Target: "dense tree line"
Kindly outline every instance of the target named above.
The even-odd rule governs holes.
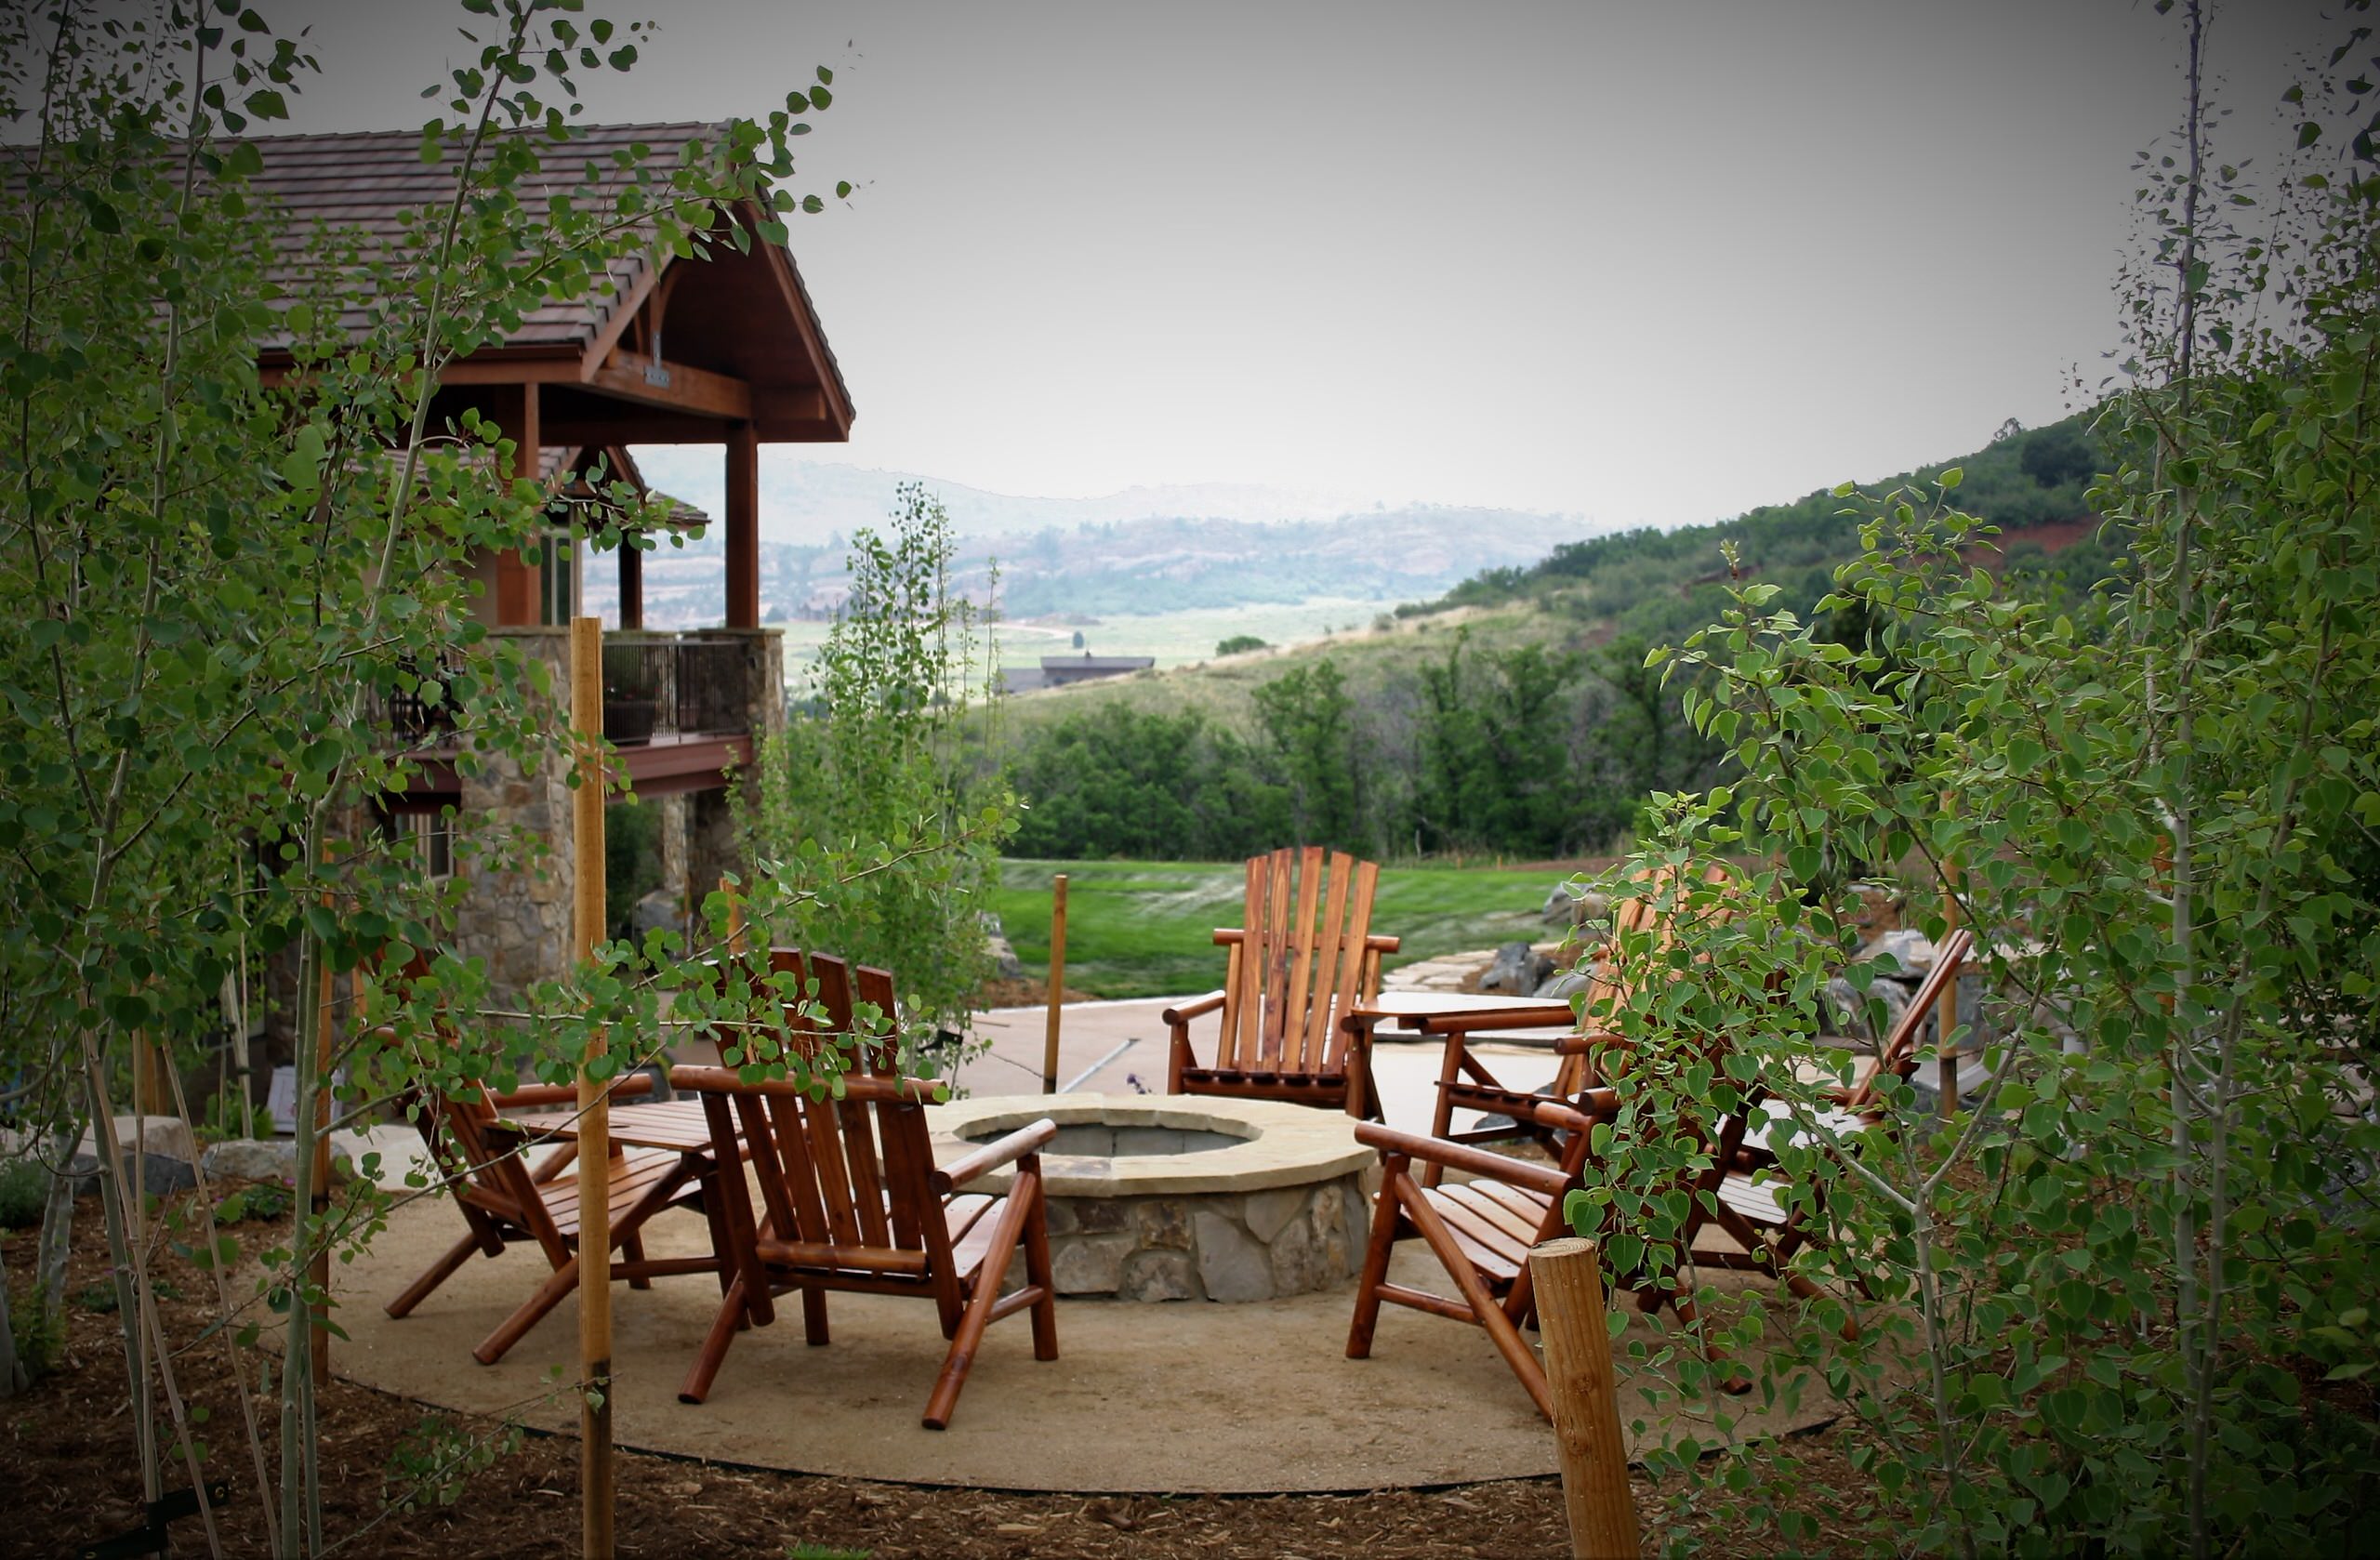
[[[1327,844],[1373,855],[1477,851],[1541,857],[1600,849],[1626,831],[1645,796],[1707,778],[1712,751],[1682,721],[1677,685],[1664,689],[1644,665],[1645,641],[1625,636],[1591,652],[1485,647],[1458,630],[1442,657],[1359,694],[1329,655],[1291,668],[1254,690],[1254,716],[1244,731],[1197,709],[1170,714],[1113,704],[1071,715],[1023,739],[1012,768],[1017,792],[1029,802],[1013,848],[1035,856],[1225,860],[1291,840]]]

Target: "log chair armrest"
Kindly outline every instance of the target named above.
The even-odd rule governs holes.
[[[1479,1149],[1368,1122],[1358,1122],[1355,1132],[1359,1141],[1387,1155],[1399,1155],[1556,1196],[1570,1187],[1572,1179],[1555,1167],[1508,1157]]]
[[[1621,1036],[1603,1031],[1590,1031],[1566,1036],[1557,1040],[1554,1049],[1556,1055],[1567,1056],[1587,1054],[1602,1047],[1612,1046],[1627,1047],[1629,1043]]]
[[[1618,1112],[1618,1097],[1616,1091],[1606,1087],[1583,1091],[1577,1098],[1578,1104],[1550,1101],[1541,1103],[1532,1107],[1531,1117],[1536,1124],[1555,1130],[1577,1132],[1587,1132],[1600,1121],[1606,1120]]]
[[[1178,1029],[1192,1020],[1216,1011],[1224,1003],[1226,994],[1220,990],[1174,1009],[1165,1010],[1161,1015],[1162,1023]]]
[[[576,1084],[538,1084],[525,1086],[502,1093],[490,1093],[491,1104],[500,1112],[569,1106],[577,1104]],[[615,1080],[605,1092],[614,1100],[648,1094],[653,1091],[654,1080],[649,1073],[638,1072]]]
[[[1046,1117],[972,1151],[946,1166],[937,1167],[931,1177],[935,1192],[945,1195],[994,1170],[1038,1151],[1053,1139],[1058,1125]]]
[[[1576,1022],[1576,1013],[1566,1004],[1533,1004],[1506,1008],[1434,1012],[1409,1012],[1397,1015],[1403,1022],[1402,1026],[1420,1033],[1452,1036],[1485,1029],[1568,1025]]]

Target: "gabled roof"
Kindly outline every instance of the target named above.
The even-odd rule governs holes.
[[[636,254],[621,258],[582,294],[551,299],[526,313],[501,341],[472,354],[468,383],[506,382],[493,364],[508,359],[571,360],[579,371],[568,377],[590,386],[621,345],[631,315],[655,298],[656,284],[677,263],[721,268],[706,287],[691,289],[669,319],[668,341],[695,348],[670,357],[750,384],[763,437],[818,437],[768,430],[773,420],[789,429],[796,416],[762,392],[812,392],[824,399],[813,416],[830,430],[849,430],[851,396],[790,253],[756,237],[749,254],[739,254],[722,237],[708,260]],[[420,241],[408,233],[408,218],[439,211],[453,195],[457,161],[450,147],[438,162],[423,163],[418,131],[255,137],[263,165],[249,186],[286,214],[282,247],[290,262],[284,280],[297,280],[318,231],[356,235],[368,258],[400,253]],[[723,126],[699,123],[574,126],[575,139],[558,146],[537,139],[542,168],[519,189],[523,206],[535,213],[549,193],[565,190],[608,203],[633,182],[623,157],[668,167],[682,160],[697,139],[720,147]],[[344,324],[360,330],[368,321],[368,298],[343,311]],[[748,202],[726,217],[754,228],[767,215]],[[267,365],[287,361],[284,338],[259,343]],[[563,383],[551,369],[521,377]]]

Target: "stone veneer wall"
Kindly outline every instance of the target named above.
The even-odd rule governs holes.
[[[461,953],[487,959],[496,998],[509,1000],[536,980],[558,977],[571,965],[569,926],[574,873],[568,847],[571,803],[565,747],[558,740],[533,775],[502,757],[492,757],[482,774],[462,779],[462,813],[468,817],[492,821],[548,840],[554,848],[539,871],[480,871],[470,884],[458,914],[456,938]],[[715,887],[721,873],[747,871],[735,844],[734,820],[725,790],[709,790],[661,798],[664,880],[683,892],[690,912]],[[707,630],[747,639],[746,702],[756,750],[760,741],[785,729],[783,630]],[[567,725],[568,632],[566,628],[518,628],[491,630],[548,665],[552,682],[548,728],[559,735]]]
[[[573,863],[568,848],[572,794],[567,785],[567,751],[558,739],[530,775],[507,756],[490,754],[481,773],[461,778],[461,813],[469,824],[495,823],[548,841],[552,847],[536,868],[474,871],[458,911],[456,936],[458,952],[487,960],[495,999],[509,1001],[536,981],[556,977],[568,967]],[[493,634],[511,641],[522,654],[547,664],[553,692],[548,703],[547,728],[559,735],[567,726],[569,640],[565,628],[520,628],[493,629]]]
[[[1250,1302],[1331,1289],[1351,1279],[1359,1260],[1369,1208],[1357,1173],[1323,1182],[1248,1192],[1104,1197],[1051,1196],[1046,1202],[1054,1283],[1061,1295],[1111,1294],[1122,1300]],[[1021,1279],[1023,1263],[1012,1263],[1011,1281]]]

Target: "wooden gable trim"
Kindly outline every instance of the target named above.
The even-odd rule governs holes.
[[[748,382],[695,366],[658,360],[617,347],[601,366],[580,372],[582,382],[615,398],[638,403],[730,420],[747,420],[752,416],[753,392]]]

